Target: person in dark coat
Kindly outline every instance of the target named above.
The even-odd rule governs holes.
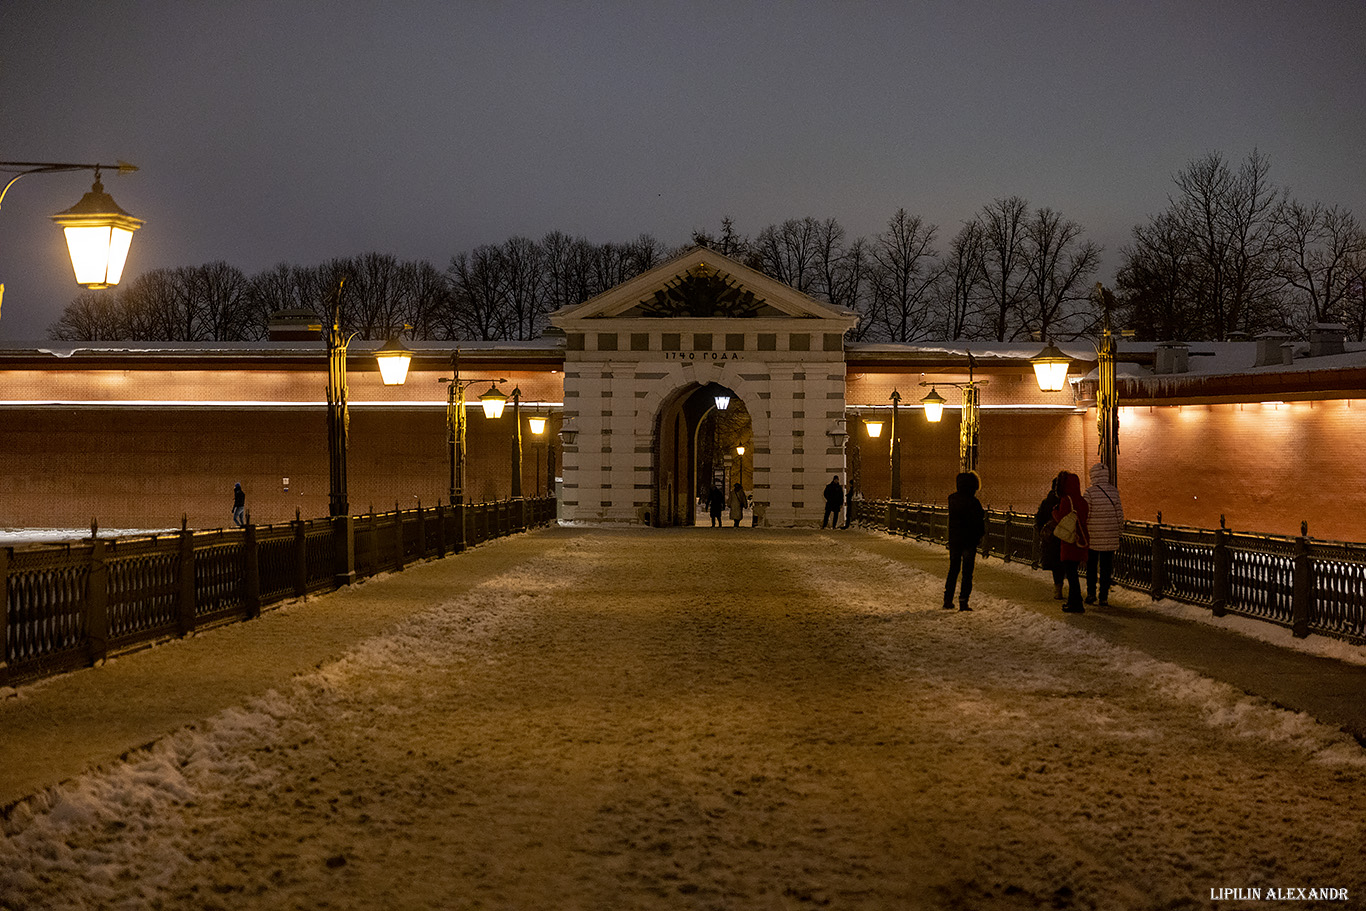
[[[828,523],[833,527],[839,527],[839,516],[844,503],[844,491],[838,476],[832,476],[832,481],[824,488],[825,510],[821,528],[826,528]]]
[[[236,526],[241,527],[245,525],[245,494],[240,482],[237,482],[234,488],[232,513],[234,522]]]
[[[958,602],[960,611],[970,611],[969,605],[976,552],[985,531],[985,512],[976,494],[980,487],[980,479],[975,471],[960,472],[956,479],[956,491],[948,497],[948,544],[950,561],[944,596],[944,609],[952,611],[954,595],[961,569],[962,582]]]
[[[1051,571],[1054,587],[1054,596],[1056,600],[1064,600],[1062,588],[1064,577],[1060,555],[1060,542],[1051,533],[1053,525],[1052,514],[1059,502],[1058,487],[1060,479],[1065,472],[1060,472],[1053,480],[1048,494],[1041,502],[1035,517],[1035,528],[1040,541],[1040,566]]]
[[[708,495],[708,509],[711,519],[711,527],[722,527],[722,518],[726,505],[726,498],[720,487],[714,484]]]
[[[1085,610],[1079,581],[1079,566],[1086,563],[1088,558],[1087,535],[1089,508],[1083,496],[1079,476],[1070,472],[1064,472],[1059,478],[1059,503],[1052,512],[1054,523],[1059,523],[1072,512],[1076,514],[1077,536],[1075,542],[1059,541],[1060,557],[1064,574],[1068,582],[1068,595],[1063,611],[1081,613]]]

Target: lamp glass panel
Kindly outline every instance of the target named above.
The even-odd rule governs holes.
[[[405,382],[411,359],[411,355],[406,352],[383,352],[376,355],[383,383],[387,385],[400,385]]]
[[[544,432],[546,424],[546,418],[542,416],[530,416],[528,420],[529,427],[532,433],[538,435]]]
[[[938,423],[941,419],[943,414],[944,406],[944,402],[925,402],[924,405],[925,414],[928,421]]]
[[[722,395],[717,395],[714,399],[715,405],[717,409],[723,411],[727,410],[730,402],[730,396]]]
[[[130,232],[118,232],[107,226],[64,227],[64,231],[78,284],[100,288],[113,283],[107,280],[110,271],[111,233],[123,233],[127,235],[123,240],[117,271],[120,277],[131,236]]]
[[[507,398],[492,388],[488,392],[480,396],[481,404],[486,418],[495,419],[501,418]]]
[[[869,438],[879,438],[883,427],[883,421],[866,421],[865,424]]]
[[[1066,382],[1069,364],[1065,362],[1037,362],[1033,364],[1038,384],[1042,391],[1051,392],[1061,391]]]

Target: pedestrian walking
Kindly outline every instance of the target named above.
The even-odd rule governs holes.
[[[1055,526],[1052,534],[1059,539],[1059,553],[1064,575],[1068,583],[1067,599],[1062,611],[1072,613],[1081,613],[1085,610],[1080,588],[1079,566],[1087,560],[1087,530],[1088,508],[1080,487],[1080,478],[1072,472],[1063,472],[1059,477],[1059,503],[1053,511],[1052,516]]]
[[[719,485],[714,483],[708,495],[708,510],[711,520],[711,527],[722,527],[722,517],[725,507],[725,497]]]
[[[240,482],[234,486],[232,515],[235,525],[239,527],[245,526],[245,494]]]
[[[845,498],[844,490],[837,474],[824,489],[825,511],[821,527],[826,528],[828,522],[831,527],[838,527],[840,514]]]
[[[738,482],[734,484],[729,500],[730,517],[733,521],[733,526],[738,527],[748,504],[748,499],[742,487]]]
[[[960,472],[956,478],[956,491],[948,496],[948,531],[949,567],[945,587],[943,608],[947,610],[954,609],[954,596],[961,570],[961,585],[958,601],[958,611],[970,611],[969,601],[975,564],[976,551],[985,532],[985,519],[984,510],[976,495],[980,487],[980,479],[975,471]]]
[[[1040,548],[1040,565],[1051,572],[1054,589],[1055,600],[1063,600],[1062,584],[1064,580],[1060,554],[1060,541],[1052,534],[1053,524],[1052,513],[1059,503],[1058,486],[1063,473],[1061,472],[1053,479],[1049,492],[1041,502],[1035,517],[1035,526]]]
[[[1099,463],[1092,466],[1089,472],[1091,484],[1083,494],[1088,507],[1088,529],[1089,541],[1086,576],[1086,604],[1097,604],[1097,579],[1099,576],[1098,605],[1108,606],[1108,594],[1112,580],[1114,555],[1119,548],[1125,520],[1119,490],[1110,482],[1108,467]]]

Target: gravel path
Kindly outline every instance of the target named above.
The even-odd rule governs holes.
[[[941,580],[869,550],[867,534],[748,529],[637,532],[560,529],[544,533],[539,554],[361,644],[341,659],[16,808],[0,847],[0,905],[27,908],[506,908],[533,909],[1039,908],[1205,908],[1218,888],[1325,887],[1366,887],[1366,752],[1345,734],[997,598],[979,597],[971,614],[941,611]],[[366,586],[366,598],[384,598],[383,581]]]

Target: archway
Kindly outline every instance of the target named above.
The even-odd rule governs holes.
[[[715,382],[704,384],[693,383],[678,390],[664,401],[657,414],[655,432],[652,509],[651,524],[658,526],[692,525],[699,519],[699,502],[715,482],[725,491],[738,480],[746,491],[753,490],[753,438],[752,421],[743,401],[732,389]],[[727,406],[723,409],[717,407],[722,400]],[[744,446],[745,455],[736,451]]]

